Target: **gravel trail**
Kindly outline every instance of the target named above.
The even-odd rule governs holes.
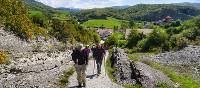
[[[105,74],[105,68],[103,63],[102,65],[102,74],[98,77],[92,73],[96,73],[94,74],[98,73],[96,71],[96,67],[94,71],[94,60],[90,60],[89,62],[89,66],[88,64],[86,74],[87,75],[86,80],[86,88],[122,88],[121,86],[117,85],[118,84],[112,82],[109,78],[107,74]],[[77,88],[78,83],[77,78],[76,80],[77,74],[75,73],[70,77],[69,82],[70,80],[68,87],[71,88]],[[106,58],[108,57],[108,53],[106,53]]]

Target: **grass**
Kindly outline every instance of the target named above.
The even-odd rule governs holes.
[[[102,26],[106,28],[114,28],[114,26],[118,26],[120,29],[121,24],[121,20],[116,19],[109,17],[106,19],[101,19],[95,20],[97,19],[91,20],[89,20],[83,23],[83,26],[90,27],[102,27]]]
[[[115,70],[115,69],[111,67],[111,63],[109,59],[110,57],[111,59],[111,54],[109,53],[108,59],[106,61],[106,65],[105,66],[106,72],[111,80],[115,83],[117,83],[117,81],[113,75],[113,74]]]
[[[64,76],[60,79],[62,80],[59,80],[59,85],[60,83],[61,87],[66,87],[69,83],[69,77],[73,75],[75,71],[75,69],[74,68],[70,68],[68,71],[64,72]]]
[[[140,84],[135,84],[137,85],[124,85],[124,88],[142,88]]]
[[[152,67],[153,68],[161,71],[169,77],[170,77],[172,81],[176,83],[181,84],[181,87],[179,88],[200,88],[200,84],[192,79],[191,77],[185,76],[178,74],[170,69],[169,67],[163,66],[158,63],[150,61],[140,59],[139,56],[139,54],[133,55],[135,54],[133,54],[129,55],[129,57],[130,59],[135,61],[136,62],[142,62]],[[162,84],[157,86],[159,87],[157,88],[166,88],[166,85]]]
[[[2,51],[0,51],[0,64],[9,64],[10,62],[9,61],[9,57],[7,53]]]
[[[170,86],[165,83],[157,83],[156,86],[156,88],[174,88]]]

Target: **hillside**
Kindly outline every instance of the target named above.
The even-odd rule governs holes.
[[[190,6],[200,9],[200,3],[191,3],[186,2],[182,3],[175,3],[175,5],[186,6]]]
[[[123,9],[107,8],[84,10],[81,11],[74,14],[80,21],[86,21],[90,19],[104,19],[107,17],[111,17],[109,16],[119,19],[128,20],[132,20],[149,21],[154,21],[159,20],[167,16],[170,16],[176,19],[186,20],[194,16],[198,16],[200,14],[200,10],[194,7],[190,6],[184,6],[168,4],[138,4],[140,5],[131,6],[127,8]]]
[[[29,10],[36,11],[42,11],[44,13],[54,13],[55,11],[55,9],[49,6],[43,4],[34,0],[22,0],[25,4],[25,5]]]

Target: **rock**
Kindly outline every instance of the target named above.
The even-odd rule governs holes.
[[[138,70],[140,74],[140,78],[139,78],[141,83],[144,88],[155,88],[155,85],[159,83],[157,82],[161,83],[165,83],[170,86],[173,86],[173,82],[163,73],[157,70],[156,70],[145,64],[140,62],[137,62],[135,65],[137,70]]]
[[[152,60],[160,63],[167,64],[177,64],[182,65],[186,64],[187,65],[200,64],[200,46],[195,46],[189,45],[189,46],[181,50],[176,52],[172,52],[162,53],[150,59]]]
[[[0,28],[0,51],[8,51],[10,58],[10,62],[12,62],[8,65],[0,65],[0,88],[58,88],[59,86],[55,84],[61,79],[58,78],[62,76],[64,71],[65,71],[72,66],[71,59],[71,51],[64,48],[63,49],[63,45],[54,38],[49,39],[45,41],[44,37],[39,37],[35,40],[23,40],[15,36],[13,33],[3,30],[3,28]]]
[[[135,85],[137,83],[142,85],[142,87],[147,88],[155,88],[155,86],[159,83],[165,83],[169,85],[169,86],[173,86],[174,83],[163,73],[158,70],[154,69],[149,66],[145,64],[140,62],[134,63],[129,60],[127,55],[124,51],[123,49],[114,49],[112,55],[111,60],[112,66],[116,69],[113,75],[116,79],[119,84],[124,85]]]
[[[71,67],[70,61],[71,59],[71,57],[69,53],[70,51],[67,52],[59,52],[59,54],[55,52],[56,53],[51,53],[51,55],[52,57],[48,57],[47,53],[43,53],[33,54],[32,58],[28,59],[29,58],[20,58],[11,64],[9,65],[0,66],[1,71],[0,78],[1,78],[0,81],[1,82],[0,87],[3,88],[36,88],[34,87],[41,88],[48,87],[55,88],[59,86],[55,84],[63,73],[65,71],[70,67]],[[54,55],[58,55],[59,56],[55,58]]]
[[[134,79],[133,75],[134,73],[132,69],[133,69],[132,64],[128,59],[127,56],[128,55],[123,52],[125,51],[121,49],[117,49],[116,51],[115,49],[112,57],[113,60],[111,60],[115,62],[113,62],[114,66],[114,67],[116,70],[113,74],[116,79],[117,79],[118,83],[122,84],[123,85],[130,84],[135,85],[136,83],[136,79]]]
[[[149,60],[162,64],[166,66],[170,66],[174,71],[180,74],[186,75],[190,75],[192,78],[196,80],[200,83],[200,72],[199,68],[200,70],[199,64],[200,66],[200,46],[196,46],[190,45],[186,47],[185,48],[178,51],[168,52],[159,54],[155,56],[151,57],[146,56],[142,57],[141,58],[145,60]]]

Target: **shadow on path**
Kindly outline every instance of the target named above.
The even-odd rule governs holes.
[[[92,74],[94,75],[87,75],[86,78],[94,79],[93,78],[94,76],[95,78],[96,74]]]

